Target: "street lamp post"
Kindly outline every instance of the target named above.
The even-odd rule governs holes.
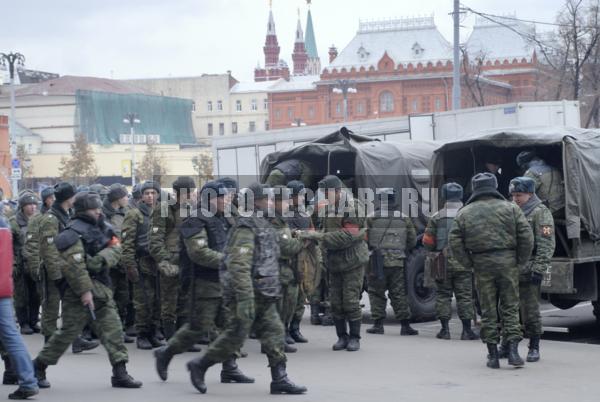
[[[11,113],[9,123],[10,151],[12,160],[17,159],[17,150],[15,130],[15,82],[14,78],[16,66],[23,66],[26,58],[21,53],[15,52],[10,53],[0,53],[0,64],[8,67],[10,79],[10,95]],[[18,195],[18,179],[13,175],[11,175],[12,196],[15,197]]]
[[[344,122],[348,121],[348,93],[357,93],[357,89],[353,86],[357,83],[354,81],[346,79],[341,79],[336,81],[337,83],[333,90],[334,93],[343,95],[343,112]]]
[[[135,135],[134,124],[139,124],[140,122],[137,113],[128,113],[123,120],[124,124],[129,124],[130,128],[131,144],[131,184],[132,188],[136,185],[135,170],[135,141],[134,139]]]

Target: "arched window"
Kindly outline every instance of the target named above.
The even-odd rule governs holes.
[[[380,94],[379,101],[379,108],[380,112],[393,112],[394,110],[394,99],[393,94],[389,91],[385,91]]]

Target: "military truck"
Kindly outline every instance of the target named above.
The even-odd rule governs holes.
[[[433,159],[433,186],[438,187],[450,180],[456,181],[468,187],[469,180],[475,173],[483,171],[484,160],[491,154],[500,159],[501,175],[509,179],[522,174],[516,162],[516,155],[524,149],[533,150],[550,165],[562,171],[566,208],[555,215],[556,248],[551,268],[545,275],[542,285],[542,296],[558,308],[568,309],[583,301],[591,301],[597,318],[599,309],[598,298],[599,289],[600,247],[600,131],[560,127],[531,127],[531,128],[497,129],[478,132],[444,144],[435,151]],[[508,194],[508,188],[499,188],[501,193]]]
[[[432,194],[430,187],[431,175],[430,168],[435,149],[439,147],[438,143],[409,141],[385,142],[375,138],[355,134],[343,127],[338,131],[313,141],[296,146],[286,150],[268,154],[263,160],[260,167],[261,181],[265,181],[275,166],[284,161],[296,159],[311,167],[313,180],[305,184],[315,191],[318,180],[328,174],[337,174],[360,200],[360,189],[395,188],[401,199],[403,209],[409,213],[419,234],[423,232],[432,210],[436,211],[436,204],[431,204]],[[424,271],[425,251],[420,245],[407,256],[406,265],[407,293],[414,320],[428,320],[435,318],[435,291],[424,286]]]

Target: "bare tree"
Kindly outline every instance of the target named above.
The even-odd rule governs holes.
[[[71,145],[70,150],[71,158],[61,158],[59,171],[63,180],[71,181],[76,185],[88,185],[95,182],[98,174],[98,169],[96,165],[92,147],[87,141],[85,134],[79,134],[75,136],[75,142]]]
[[[200,153],[192,158],[192,163],[193,167],[200,179],[200,183],[203,183],[213,178],[213,168],[212,153],[209,151],[200,151]]]
[[[163,154],[158,152],[154,144],[148,142],[145,154],[142,160],[135,169],[135,173],[139,180],[153,180],[154,177],[166,175],[167,171],[165,165],[166,165]]]
[[[466,87],[474,106],[479,106],[477,107],[485,106],[485,84],[483,78],[483,68],[485,64],[486,56],[487,56],[485,52],[481,52],[473,57],[473,61],[470,59],[466,49],[461,46],[462,60],[462,83]]]

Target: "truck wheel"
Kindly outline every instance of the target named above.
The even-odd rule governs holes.
[[[560,309],[565,310],[569,309],[573,307],[579,303],[579,300],[563,299],[555,295],[551,295],[549,298],[550,303],[554,306]]]
[[[435,290],[424,287],[424,274],[425,250],[421,248],[417,248],[411,253],[406,260],[405,264],[407,291],[408,300],[412,314],[413,320],[418,321],[429,321],[434,320],[436,315],[435,308]]]

